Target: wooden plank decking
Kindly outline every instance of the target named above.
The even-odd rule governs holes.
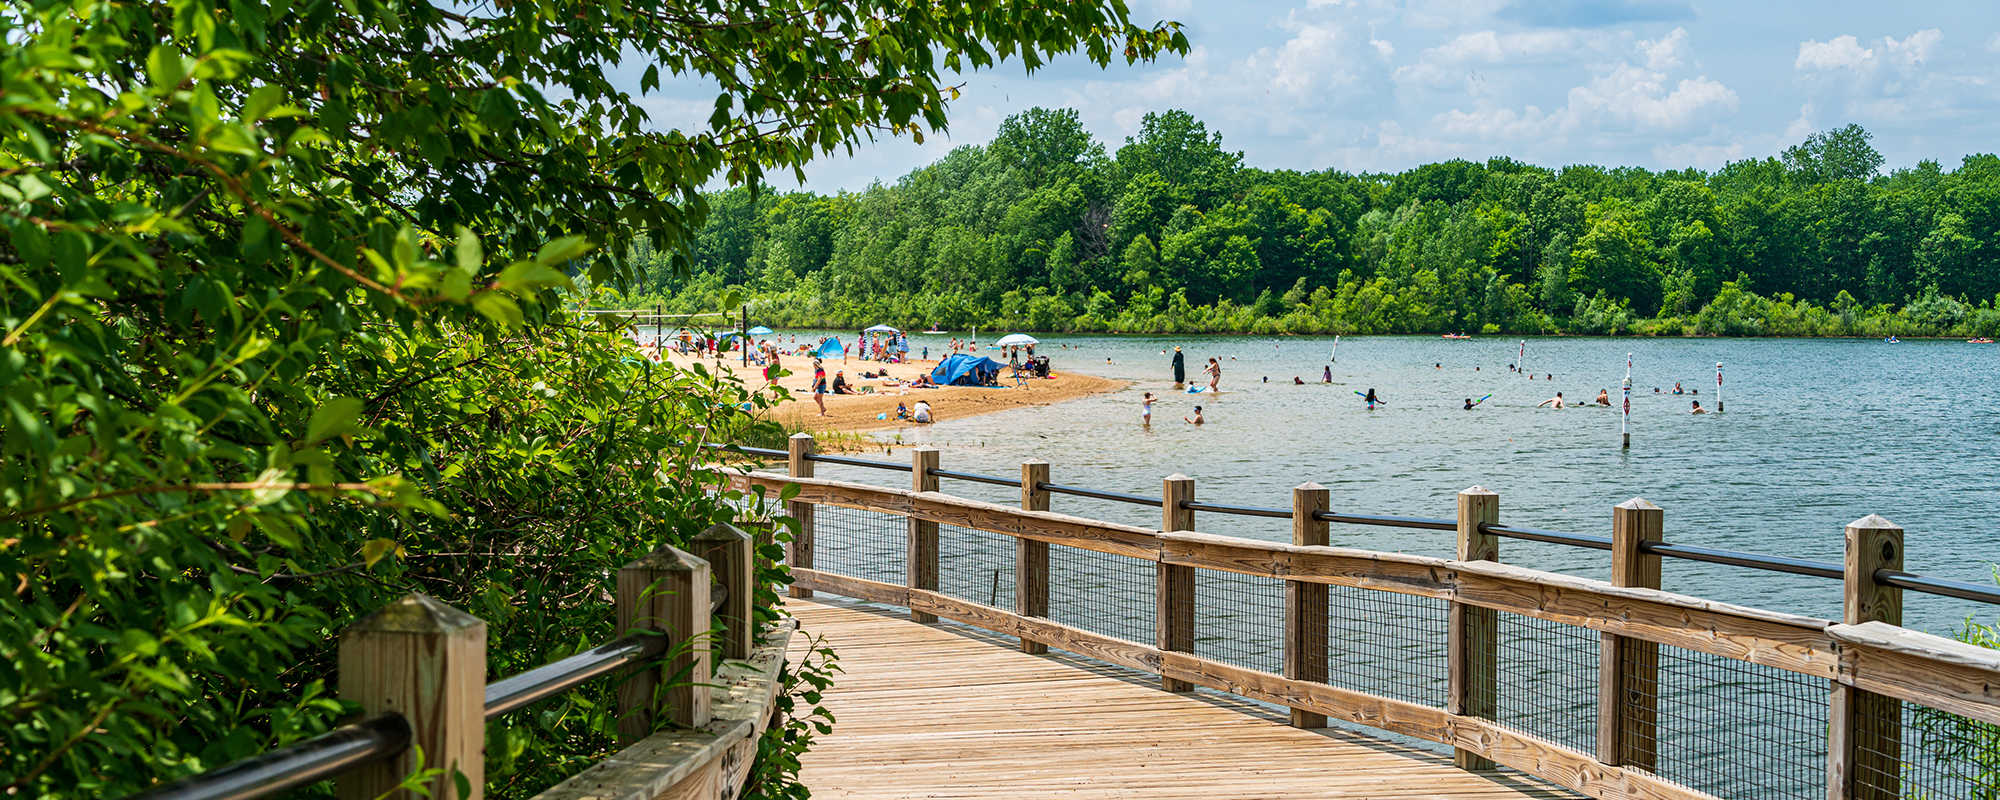
[[[1014,640],[948,624],[916,625],[903,614],[836,600],[787,600],[806,635],[794,639],[795,650],[816,634],[839,653],[842,672],[824,701],[838,718],[833,735],[821,737],[804,759],[803,779],[816,798],[1380,798],[1390,800],[1433,798],[1570,798],[1575,796],[1512,772],[1472,774],[1455,768],[1450,757],[1338,730],[1308,731],[1291,728],[1271,709],[1221,695],[1163,693],[1153,678],[1058,652],[1038,657],[1018,652]]]

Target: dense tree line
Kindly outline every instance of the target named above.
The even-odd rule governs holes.
[[[1578,165],[1553,170],[1504,158],[1429,164],[1396,174],[1251,168],[1202,122],[1181,110],[1146,115],[1139,131],[1112,154],[1083,128],[1073,109],[1035,109],[1007,119],[990,144],[963,146],[888,185],[830,195],[733,189],[709,194],[711,217],[692,243],[692,271],[675,271],[672,259],[641,249],[647,281],[627,302],[709,311],[728,288],[745,288],[760,320],[775,324],[848,326],[884,322],[962,330],[973,325],[1040,330],[1395,333],[1450,331],[1776,335],[1990,334],[2000,327],[2000,157],[1977,154],[1950,171],[1932,160],[1886,173],[1867,132],[1856,125],[1815,135],[1776,158],[1733,162],[1714,172]]]

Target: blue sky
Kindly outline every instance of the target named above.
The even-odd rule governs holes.
[[[1183,107],[1224,135],[1224,146],[1246,152],[1246,164],[1267,168],[1394,171],[1441,159],[1506,156],[1550,167],[1581,163],[1712,169],[1729,160],[1774,155],[1813,132],[1856,122],[1871,130],[1891,169],[1931,157],[1953,167],[1966,154],[2000,150],[2000,2],[1718,2],[1711,0],[1298,0],[1289,2],[1135,1],[1134,19],[1181,21],[1195,48],[1189,55],[1145,66],[1098,69],[1081,58],[1064,59],[1028,77],[1016,62],[954,78],[965,86],[951,109],[952,131],[921,144],[889,138],[808,167],[806,188],[828,192],[892,181],[961,144],[987,142],[1005,117],[1034,106],[1071,107],[1113,152],[1148,111]],[[684,81],[644,100],[658,125],[698,127],[709,111],[714,90]],[[791,178],[774,178],[779,189],[796,188]]]

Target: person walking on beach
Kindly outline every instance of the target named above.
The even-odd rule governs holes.
[[[1185,365],[1184,356],[1180,347],[1176,346],[1173,353],[1171,363],[1176,390],[1182,388],[1185,383]]]
[[[828,416],[824,401],[824,396],[827,392],[826,374],[821,361],[817,357],[814,361],[814,374],[811,392],[819,409],[819,416]]]
[[[1211,357],[1208,364],[1203,370],[1210,375],[1209,386],[1211,393],[1219,393],[1219,382],[1222,369],[1217,358]]]
[[[1155,398],[1152,392],[1149,391],[1144,393],[1142,401],[1142,426],[1146,428],[1150,428],[1150,426]]]

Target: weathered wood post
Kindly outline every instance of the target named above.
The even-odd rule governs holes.
[[[938,523],[911,516],[908,520],[907,534],[906,585],[913,589],[935,590],[939,588],[939,534]],[[912,450],[912,492],[938,492],[940,480],[932,471],[940,465],[940,452],[933,447],[922,446]],[[931,623],[937,620],[936,616],[925,612],[912,610],[910,616],[915,623]]]
[[[1194,576],[1193,567],[1156,562],[1156,644],[1160,650],[1192,652],[1195,635]],[[1194,530],[1194,511],[1183,507],[1183,503],[1194,499],[1194,482],[1185,475],[1177,473],[1163,480],[1162,501],[1163,514],[1162,529],[1166,531]],[[1172,692],[1188,692],[1195,688],[1193,683],[1169,677],[1163,674],[1161,678],[1162,689]]]
[[[672,546],[664,546],[620,568],[617,576],[615,605],[617,632],[621,635],[639,630],[662,630],[671,637],[670,659],[656,669],[645,669],[622,679],[618,695],[620,710],[618,725],[621,741],[629,743],[648,736],[654,729],[654,711],[664,704],[669,720],[684,727],[700,727],[711,720],[712,649],[710,603],[711,563]]]
[[[483,621],[427,596],[412,593],[349,625],[342,633],[338,648],[340,698],[359,703],[366,717],[394,711],[409,721],[412,745],[398,757],[341,773],[336,779],[337,794],[344,800],[374,800],[390,792],[417,768],[416,750],[422,748],[425,768],[443,768],[446,772],[428,783],[432,799],[479,800],[483,797],[483,764],[487,626]],[[464,777],[471,793],[460,797],[454,772]],[[411,792],[388,794],[396,800],[414,800]]]
[[[1047,618],[1049,603],[1050,561],[1049,543],[1015,536],[1015,595],[1016,612],[1023,616]],[[1050,506],[1051,493],[1037,487],[1050,481],[1050,463],[1040,460],[1027,460],[1021,464],[1021,508],[1028,511],[1048,511]],[[1048,652],[1048,644],[1023,638],[1020,643],[1022,653],[1043,654]]]
[[[1447,710],[1451,714],[1493,719],[1496,709],[1498,616],[1496,611],[1454,601],[1450,606],[1448,636],[1449,683]],[[1498,523],[1499,502],[1497,493],[1475,486],[1457,494],[1457,561],[1499,561],[1498,537],[1480,530],[1480,523]],[[1464,770],[1489,770],[1495,768],[1494,761],[1459,747],[1455,752],[1455,765]]]
[[[1325,683],[1329,677],[1329,588],[1326,584],[1289,580],[1285,584],[1285,623],[1283,664],[1284,676],[1289,679]],[[1316,518],[1316,513],[1330,509],[1330,491],[1316,483],[1308,482],[1293,489],[1293,544],[1300,546],[1326,546],[1329,542],[1329,523]],[[1327,719],[1324,714],[1292,708],[1291,725],[1299,728],[1314,729],[1327,727]]]
[[[726,659],[747,659],[754,644],[755,563],[753,557],[754,537],[749,533],[729,524],[716,524],[694,537],[690,543],[690,551],[710,563],[715,583],[725,594],[719,614],[721,620],[723,637],[720,649]]]
[[[1606,765],[1638,767],[1652,772],[1656,766],[1659,645],[1654,642],[1601,633],[1597,753],[1598,760]],[[1636,497],[1614,507],[1611,581],[1614,586],[1661,589],[1661,557],[1643,552],[1641,543],[1662,541],[1663,509]]]
[[[1899,700],[1834,682],[1830,702],[1828,800],[1899,800],[1901,796],[1901,708]],[[1904,530],[1878,515],[1870,515],[1845,526],[1844,623],[1852,625],[1873,621],[1902,625],[1902,589],[1877,584],[1873,577],[1877,570],[1903,570]]]
[[[794,500],[789,503],[787,514],[797,520],[798,528],[788,549],[788,564],[795,569],[812,569],[814,562],[814,506],[810,503]],[[813,463],[809,458],[816,450],[813,436],[803,432],[792,435],[788,441],[788,473],[793,478],[813,478]],[[794,585],[790,589],[790,596],[796,598],[810,598],[813,594],[812,590]]]

